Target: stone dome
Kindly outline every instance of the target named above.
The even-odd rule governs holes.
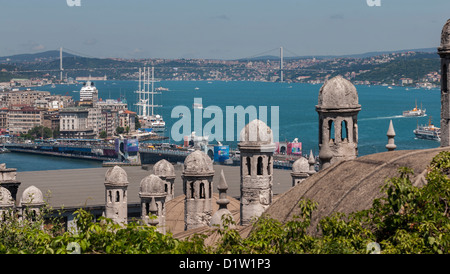
[[[183,174],[202,175],[210,175],[214,174],[213,164],[209,156],[202,151],[196,150],[188,155],[185,160],[184,163],[184,167]]]
[[[40,205],[44,203],[44,198],[42,193],[38,188],[34,186],[29,186],[31,187],[26,188],[22,194],[21,202],[22,204],[33,205]]]
[[[241,130],[240,135],[240,139],[239,146],[247,146],[247,145],[251,146],[270,145],[274,145],[273,140],[273,133],[270,127],[268,127],[262,120],[256,119],[249,123]]]
[[[118,166],[114,166],[107,171],[105,175],[105,184],[121,186],[128,185],[128,177],[126,171],[122,168]]]
[[[336,76],[331,79],[326,81],[319,91],[318,104],[316,108],[328,109],[351,108],[359,108],[361,107],[358,102],[358,94],[356,88],[352,83],[341,76]]]
[[[153,174],[148,175],[148,176],[141,180],[140,185],[140,195],[162,195],[166,194],[164,182],[157,176]]]
[[[390,151],[367,155],[351,160],[338,162],[331,167],[320,171],[310,176],[300,184],[293,187],[279,196],[265,212],[269,216],[283,223],[291,220],[300,214],[301,209],[297,204],[302,200],[310,200],[317,203],[317,208],[312,215],[310,233],[315,234],[320,233],[316,229],[320,219],[336,212],[348,213],[367,209],[371,207],[374,199],[381,198],[384,194],[381,190],[382,186],[386,184],[386,179],[399,176],[398,167],[410,167],[415,173],[409,177],[414,186],[421,187],[426,183],[426,176],[428,172],[429,163],[439,152],[448,150],[448,146],[439,148],[419,150],[406,150]]]
[[[222,219],[224,215],[228,215],[232,220],[235,223],[233,215],[227,208],[221,208],[215,212],[211,218],[210,222],[210,226],[218,226],[222,228],[223,228],[223,219]]]
[[[307,173],[309,170],[309,164],[308,159],[304,158],[305,157],[301,157],[295,161],[292,166],[292,172],[295,173]]]
[[[441,41],[440,50],[450,50],[450,18],[445,24],[442,30],[441,37]]]
[[[10,207],[14,205],[14,201],[11,194],[9,190],[3,187],[0,187],[0,207]]]
[[[171,163],[164,159],[163,159],[159,161],[153,166],[153,168],[154,174],[158,176],[165,177],[175,177],[175,172],[174,167]]]

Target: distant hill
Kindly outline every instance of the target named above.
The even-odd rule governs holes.
[[[412,51],[416,52],[431,53],[436,54],[437,58],[437,47],[435,48],[430,48],[410,49],[390,51],[379,51],[369,52],[358,54],[336,55],[323,55],[311,56],[313,55],[305,56],[301,56],[291,57],[285,56],[283,60],[309,59],[313,58],[320,59],[348,58],[365,58],[377,56],[385,54],[398,53]],[[252,61],[257,61],[266,60],[275,61],[280,59],[280,56],[268,55],[264,55],[266,56],[262,56],[247,58],[236,59],[243,62],[247,60]]]
[[[57,50],[50,50],[52,51],[47,51],[38,53],[20,54],[8,56],[0,57],[0,63],[18,63],[33,62],[52,61],[60,58],[60,52]],[[63,51],[63,58],[66,57],[72,57],[77,56]]]

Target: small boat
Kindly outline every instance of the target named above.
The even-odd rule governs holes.
[[[195,90],[199,90],[199,87],[195,87]]]
[[[426,114],[426,109],[422,109],[422,105],[419,109],[417,106],[417,102],[416,101],[416,106],[412,110],[404,111],[403,112],[403,116],[406,117],[418,117],[425,116]]]
[[[195,109],[195,108],[199,109],[203,109],[203,105],[199,103],[195,103],[191,106]]]
[[[431,117],[430,117],[428,125],[420,125],[422,126],[417,125],[417,128],[413,131],[416,137],[416,138],[421,139],[440,141],[441,141],[440,134],[441,133],[440,128],[434,126],[431,122]]]
[[[169,89],[164,87],[158,87],[154,89],[157,91],[169,91]]]

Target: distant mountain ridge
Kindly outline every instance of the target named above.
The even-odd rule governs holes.
[[[316,58],[317,59],[322,59],[345,58],[367,58],[381,55],[386,54],[406,52],[412,51],[416,52],[431,53],[437,53],[437,47],[435,48],[430,48],[408,49],[401,50],[385,51],[376,51],[357,54],[333,55],[315,55],[317,56],[310,55],[291,57],[285,56],[284,58],[285,60],[306,59]],[[261,56],[256,57],[246,58],[234,59],[239,61],[248,60],[279,60],[280,58],[279,56],[269,55]]]
[[[285,60],[300,59],[308,59],[312,58],[321,59],[344,58],[366,58],[386,54],[405,52],[412,51],[416,52],[435,53],[437,52],[437,47],[435,48],[427,48],[411,49],[388,51],[376,51],[357,54],[333,55],[318,55],[316,56],[310,55],[291,57],[284,57]],[[45,61],[49,61],[58,60],[60,52],[57,50],[51,50],[49,51],[34,53],[19,54],[13,55],[0,57],[0,63],[21,63],[28,62]],[[255,57],[234,59],[232,60],[279,60],[280,56],[268,55]],[[65,52],[63,50],[63,57],[79,57],[79,56]],[[103,57],[98,59],[104,59]],[[147,59],[146,57],[141,59]]]
[[[22,63],[26,62],[45,61],[50,61],[54,60],[59,59],[61,53],[57,50],[51,50],[49,51],[41,52],[37,53],[19,54],[15,55],[0,57],[0,63]],[[66,57],[72,57],[77,56],[63,51],[63,58]]]

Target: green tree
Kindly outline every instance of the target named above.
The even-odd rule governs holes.
[[[73,251],[69,247],[74,244],[80,247],[80,253],[107,254],[150,254],[154,253],[191,254],[215,253],[220,254],[283,254],[306,253],[328,254],[333,253],[349,253],[362,254],[367,253],[369,244],[378,242],[382,253],[391,254],[423,253],[438,254],[450,252],[450,178],[450,152],[440,152],[431,162],[428,169],[427,184],[422,187],[413,186],[409,177],[414,173],[409,168],[400,168],[398,177],[390,178],[381,190],[385,196],[374,200],[371,208],[350,214],[336,213],[321,219],[317,227],[311,227],[311,217],[318,204],[308,200],[299,201],[300,214],[288,222],[282,223],[264,214],[256,220],[248,237],[244,238],[239,234],[235,224],[228,215],[224,215],[223,226],[215,229],[212,233],[218,233],[219,239],[213,246],[205,245],[207,234],[195,235],[183,240],[175,239],[171,233],[161,234],[153,227],[136,220],[125,225],[118,225],[103,217],[96,221],[91,213],[83,209],[76,210],[77,232],[63,230],[58,217],[46,222],[44,217],[49,216],[52,210],[46,207],[42,210],[43,214],[29,218],[26,207],[21,219],[12,211],[4,213],[0,225],[0,253],[69,253]],[[320,233],[316,236],[310,233],[311,229],[317,229]]]
[[[141,126],[138,116],[135,116],[135,129],[137,129],[141,128]]]
[[[116,135],[121,134],[125,132],[125,129],[122,127],[118,126],[116,129],[116,134],[118,134]]]
[[[102,130],[104,131],[102,131],[99,133],[99,137],[103,139],[107,138],[107,134],[106,131]]]

